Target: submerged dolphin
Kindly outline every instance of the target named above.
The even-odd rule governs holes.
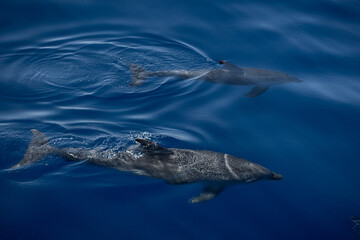
[[[204,184],[203,192],[198,196],[191,199],[191,203],[197,203],[206,201],[212,199],[221,192],[228,186],[241,183],[249,183],[260,180],[278,180],[282,179],[282,175],[273,172],[264,167],[252,162],[226,154],[211,151],[201,150],[194,150],[171,148],[164,148],[151,141],[142,139],[134,139],[141,144],[138,148],[142,154],[138,156],[128,152],[122,152],[111,158],[104,157],[106,154],[87,149],[75,148],[66,148],[60,149],[50,146],[46,137],[43,133],[33,129],[33,137],[30,143],[23,159],[11,168],[16,168],[36,162],[48,155],[56,155],[71,161],[76,161],[87,160],[87,163],[113,168],[122,171],[129,171],[140,175],[144,175],[162,179],[171,184],[182,184],[200,182]]]
[[[183,79],[195,78],[211,82],[236,85],[254,85],[251,91],[244,96],[249,97],[256,97],[263,93],[268,89],[270,85],[281,84],[291,82],[301,82],[301,80],[287,74],[275,71],[262,69],[239,67],[235,66],[235,65],[225,61],[220,61],[218,62],[224,66],[222,68],[218,69],[197,70],[191,71],[182,70],[164,71],[159,71],[151,72],[147,71],[141,66],[134,64],[130,64],[130,69],[132,73],[132,86],[138,86],[143,84],[147,77],[166,77],[171,76]]]

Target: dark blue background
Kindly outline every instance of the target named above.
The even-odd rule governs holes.
[[[1,0],[0,6],[0,239],[349,239],[353,236],[351,215],[360,215],[359,133],[360,105],[360,6],[359,1],[126,1],[103,0],[47,1]],[[167,185],[162,181],[80,163],[69,163],[57,157],[48,157],[30,167],[15,171],[7,170],[23,157],[34,127],[50,137],[50,144],[57,147],[83,147],[105,150],[122,151],[133,144],[136,137],[148,138],[168,147],[211,150],[227,153],[248,159],[284,175],[284,179],[231,187],[214,199],[203,204],[191,205],[187,200],[202,191],[199,184],[176,186]],[[217,61],[225,59],[239,66],[263,68],[285,72],[299,78],[304,82],[274,86],[258,98],[248,99],[243,96],[251,88],[169,78],[151,78],[141,87],[130,88],[131,75],[127,63],[137,63],[150,70],[199,69],[217,67]]]

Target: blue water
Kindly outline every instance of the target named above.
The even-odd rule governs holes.
[[[195,1],[177,0],[173,1],[57,0],[1,0],[0,8],[0,239],[325,239],[350,239],[355,236],[350,215],[360,215],[360,6],[360,1]],[[76,162],[67,162],[57,157],[47,157],[29,167],[14,171],[8,169],[23,157],[34,128],[45,133],[53,146],[91,148],[99,150],[123,151],[135,144],[135,137],[147,138],[167,147],[211,150],[231,154],[260,164],[285,176],[281,181],[265,181],[230,187],[213,200],[200,204],[189,204],[188,199],[199,194],[202,188],[200,184],[173,186],[159,180]],[[291,74],[304,82],[271,86],[268,91],[256,98],[243,97],[252,87],[223,85],[190,79],[152,78],[140,87],[129,87],[132,77],[127,64],[136,63],[150,70],[203,69],[218,67],[218,60],[226,60],[240,66],[270,69]]]

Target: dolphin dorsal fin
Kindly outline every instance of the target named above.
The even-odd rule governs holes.
[[[156,144],[157,143],[144,139],[140,139],[138,138],[134,140],[139,143],[140,143],[142,147],[144,152],[148,154],[154,155],[159,154],[170,154],[173,152],[166,148]]]
[[[235,72],[238,72],[238,74],[242,74],[243,76],[244,72],[243,69],[233,64],[226,61],[222,61],[224,60],[218,62],[223,65],[223,69],[228,70],[233,72],[237,71]]]

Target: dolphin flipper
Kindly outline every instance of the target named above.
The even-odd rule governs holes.
[[[252,97],[256,97],[265,92],[269,87],[268,85],[258,85],[251,89],[251,91],[244,96],[251,98]]]
[[[206,185],[200,195],[189,200],[191,204],[192,203],[199,203],[207,201],[212,199],[215,197],[225,189],[225,186],[213,185]]]

